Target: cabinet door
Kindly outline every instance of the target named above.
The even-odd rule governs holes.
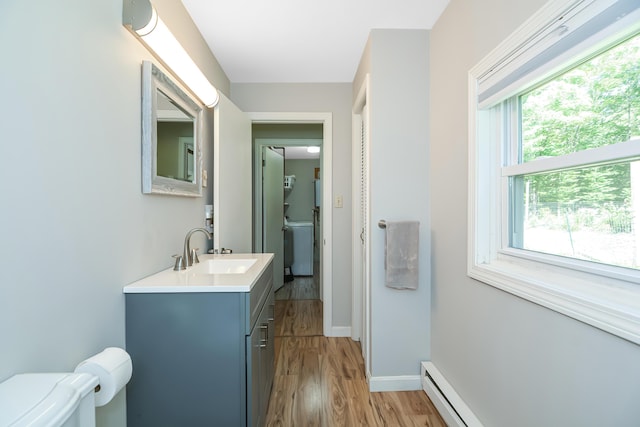
[[[247,343],[246,347],[247,355],[247,371],[246,375],[247,381],[247,421],[250,426],[261,426],[260,395],[261,390],[260,383],[260,357],[262,341],[265,334],[264,328],[261,328],[260,319],[258,321],[251,334],[247,338]]]
[[[135,367],[132,378],[127,386],[127,427],[200,426],[225,426],[242,427],[248,425],[246,400],[250,397],[245,378],[246,368],[246,326],[240,314],[246,314],[246,293],[152,293],[126,294],[126,346]]]
[[[275,348],[274,344],[275,338],[274,311],[274,296],[273,291],[271,289],[269,297],[265,303],[265,321],[268,325],[266,346],[261,348],[260,358],[261,406],[262,417],[266,417],[274,376],[274,353]]]
[[[265,419],[268,402],[268,395],[265,396],[265,384],[268,380],[268,376],[273,374],[272,369],[267,373],[267,356],[269,347],[271,347],[271,358],[273,361],[273,325],[270,325],[270,314],[273,311],[269,308],[273,302],[273,292],[271,289],[269,297],[262,307],[260,314],[252,331],[250,336],[247,337],[247,388],[248,392],[247,411],[247,418],[250,426],[255,427],[263,425]]]

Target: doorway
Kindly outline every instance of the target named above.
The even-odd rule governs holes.
[[[320,206],[316,212],[311,212],[311,223],[315,222],[314,242],[315,274],[315,286],[317,290],[313,290],[313,275],[305,278],[308,283],[298,288],[307,288],[296,292],[289,292],[287,298],[304,297],[307,290],[316,293],[322,303],[322,334],[326,336],[333,336],[331,321],[332,303],[331,296],[332,292],[331,257],[331,220],[330,209],[323,209],[322,206],[331,206],[331,114],[327,113],[248,113],[253,125],[254,153],[256,141],[259,137],[283,139],[280,131],[289,131],[285,142],[279,141],[277,146],[284,146],[286,153],[287,147],[309,145],[309,139],[321,140],[316,145],[321,145],[319,176]],[[262,226],[260,221],[254,220],[254,244],[256,248],[261,247]],[[305,125],[314,125],[322,132],[313,134],[308,133],[296,135],[290,131],[303,129]],[[261,194],[255,194],[254,206],[262,206]],[[254,218],[259,218],[258,213],[254,210]],[[258,181],[253,188],[258,188]]]
[[[285,252],[285,275],[284,286],[276,292],[276,300],[320,300],[319,276],[320,272],[320,250],[321,220],[320,213],[321,205],[320,164],[322,137],[311,139],[296,139],[288,140],[289,145],[284,148],[285,166],[284,204]],[[310,125],[316,128],[321,137],[322,128],[317,125]]]
[[[253,125],[252,130],[254,141],[254,151],[261,154],[261,162],[257,161],[255,172],[258,176],[256,184],[261,181],[261,200],[262,210],[255,209],[256,216],[261,216],[262,228],[262,246],[256,245],[264,252],[275,253],[274,268],[274,286],[276,300],[320,300],[320,237],[322,233],[321,208],[321,170],[322,126],[317,124],[305,124],[303,125]],[[256,224],[261,220],[256,218]]]

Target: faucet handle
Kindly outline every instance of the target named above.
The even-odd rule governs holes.
[[[183,256],[179,255],[175,254],[177,255],[172,255],[173,258],[175,258],[175,264],[173,269],[174,271],[178,271],[186,269],[185,262],[184,264]]]
[[[200,262],[199,261],[199,260],[197,252],[200,249],[198,248],[193,248],[195,249],[191,249],[191,251],[190,256],[192,261],[192,265]]]

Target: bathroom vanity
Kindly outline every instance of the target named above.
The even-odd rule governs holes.
[[[180,272],[169,269],[136,282],[124,288],[126,304],[126,350],[131,355],[134,373],[127,387],[127,423],[128,427],[149,426],[262,426],[264,422],[274,376],[274,302],[272,254],[201,255],[200,263]]]

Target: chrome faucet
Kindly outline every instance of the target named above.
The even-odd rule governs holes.
[[[192,266],[194,263],[198,263],[197,253],[197,249],[191,250],[190,245],[190,239],[192,235],[196,232],[203,232],[206,236],[211,241],[214,235],[204,228],[194,228],[189,231],[186,235],[184,243],[183,254],[183,262],[186,267]]]

